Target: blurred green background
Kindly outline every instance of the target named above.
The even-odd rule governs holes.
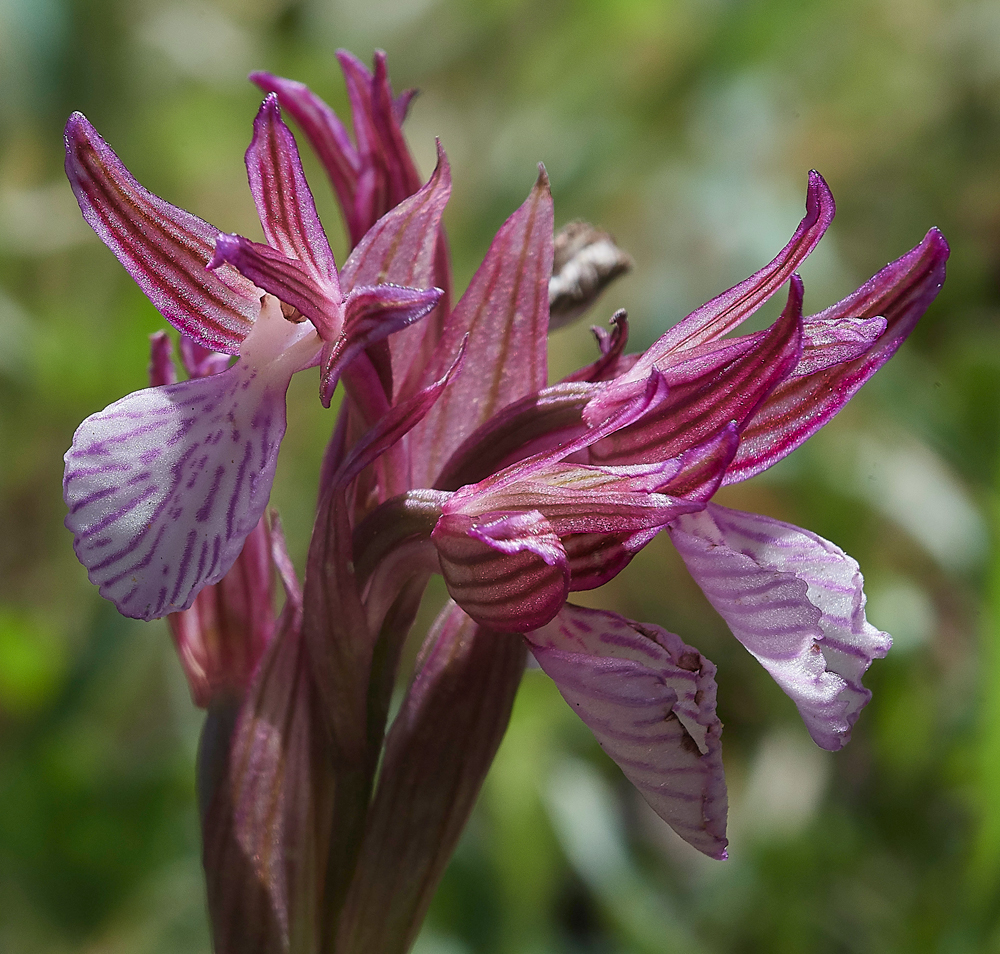
[[[332,51],[342,45],[367,60],[375,46],[385,48],[396,87],[419,86],[407,133],[425,175],[439,135],[452,161],[456,188],[445,217],[462,289],[497,227],[529,191],[540,159],[551,174],[558,225],[580,216],[610,229],[638,263],[589,316],[600,323],[618,306],[628,307],[638,348],[696,306],[764,264],[784,244],[801,215],[808,168],[822,171],[840,204],[836,223],[803,270],[810,313],[839,299],[938,225],[953,247],[947,285],[908,345],[830,426],[766,476],[723,493],[722,502],[789,520],[833,539],[862,563],[872,622],[894,634],[895,648],[866,678],[875,695],[846,751],[830,755],[812,745],[791,704],[713,614],[664,537],[591,602],[672,628],[717,663],[731,806],[731,861],[712,863],[685,846],[644,805],[540,672],[527,674],[508,735],[418,944],[420,954],[520,954],[530,952],[1000,952],[1000,566],[995,546],[1000,470],[1000,4],[990,0],[228,0],[3,0],[0,4],[0,799],[0,952],[208,953],[191,769],[200,725],[163,626],[122,620],[88,583],[62,526],[61,457],[81,419],[146,382],[147,336],[165,323],[82,221],[62,173],[61,127],[70,110],[82,109],[147,187],[229,231],[258,234],[241,161],[260,94],[244,78],[255,67],[304,80],[346,116],[345,96]],[[310,527],[318,464],[332,420],[315,398],[315,379],[295,380],[275,495],[300,569]],[[584,322],[552,338],[554,376],[595,353]],[[345,240],[326,181],[311,157],[306,168],[340,260]]]

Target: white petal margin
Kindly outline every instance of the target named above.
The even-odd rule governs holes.
[[[248,533],[256,526],[268,502],[280,444],[285,428],[285,393],[293,372],[315,361],[322,344],[310,323],[292,324],[283,318],[276,300],[266,296],[259,319],[243,343],[238,364],[219,374],[135,392],[82,422],[65,457],[64,496],[69,509],[65,524],[74,534],[74,550],[92,580],[124,616],[148,620],[189,608],[200,589],[221,579],[238,556]]]
[[[874,659],[886,656],[892,639],[866,620],[862,577],[857,563],[835,545],[810,532],[773,519],[709,504],[704,512],[682,516],[670,525],[671,537],[695,580],[735,635],[794,701],[814,741],[823,749],[838,750],[849,741],[852,726],[872,695],[860,681]]]
[[[687,842],[712,858],[726,858],[727,797],[721,757],[721,724],[716,715],[715,666],[675,635],[653,625],[633,622],[616,614],[567,604],[551,623],[525,636],[541,668],[555,681],[564,698],[593,732],[599,742],[655,811]]]

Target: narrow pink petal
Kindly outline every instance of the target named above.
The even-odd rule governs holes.
[[[459,303],[449,316],[436,355],[425,375],[438,378],[465,336],[469,335],[469,358],[463,372],[420,426],[421,458],[414,461],[416,486],[432,486],[444,463],[468,435],[500,409],[546,385],[548,282],[551,273],[553,208],[548,181],[543,169],[528,199],[499,230],[485,258]]]
[[[688,843],[713,858],[725,859],[727,799],[721,756],[721,723],[716,714],[715,666],[673,634],[653,625],[636,623],[611,613],[567,605],[549,625],[525,636],[542,669],[555,681],[561,693],[652,808]]]
[[[558,537],[543,516],[535,510],[521,513],[489,513],[471,517],[464,514],[443,514],[432,534],[447,587],[452,598],[477,622],[492,629],[521,632],[540,626],[552,619],[568,595],[569,571],[565,553]]]
[[[474,515],[487,511],[537,510],[543,513],[557,534],[630,532],[664,525],[682,513],[699,508],[701,504],[676,499],[654,492],[655,488],[676,475],[677,467],[673,460],[635,467],[613,468],[554,462],[534,472],[526,479],[510,482],[500,482],[495,489],[489,479],[474,487],[465,487],[453,495],[445,509],[446,513],[463,513]]]
[[[419,175],[402,133],[401,123],[387,70],[385,51],[376,50],[374,54],[374,75],[372,81],[373,121],[378,132],[381,163],[385,166],[388,191],[388,208],[392,208],[419,189],[421,183]]]
[[[779,384],[751,419],[742,436],[741,446],[725,481],[730,484],[753,476],[787,455],[836,415],[863,384],[894,354],[939,292],[944,279],[949,247],[939,232],[933,228],[919,245],[898,260],[885,267],[851,296],[805,322],[806,345],[802,360],[791,377]],[[850,322],[856,339],[846,345],[834,338]],[[884,320],[885,330],[877,336],[871,334]]]
[[[871,695],[860,680],[874,659],[884,657],[891,644],[890,638],[867,623],[862,578],[856,562],[831,543],[807,531],[771,519],[710,504],[705,512],[680,517],[671,527],[671,536],[695,580],[735,635],[761,663],[796,704],[813,739],[824,749],[838,750],[850,739],[851,728]]]
[[[220,374],[132,393],[82,423],[66,456],[64,496],[70,510],[65,523],[74,534],[75,552],[100,590],[125,616],[150,619],[189,608],[200,589],[221,579],[237,559],[246,537],[258,522],[266,507],[285,423],[284,396],[292,373],[299,368],[294,354],[274,356],[272,338],[297,329],[282,319],[275,304],[259,318],[253,333],[243,344],[244,355],[235,366]]]
[[[374,76],[356,57],[344,50],[338,50],[336,55],[343,71],[351,104],[356,139],[363,172],[369,179],[363,194],[360,185],[354,205],[359,223],[364,222],[365,230],[392,208],[419,188],[420,179],[403,138],[394,99],[388,78],[383,51],[376,51]],[[364,207],[357,199],[364,197]]]
[[[803,354],[791,377],[799,377],[820,372],[853,360],[866,354],[888,326],[884,317],[876,316],[867,318],[835,317],[828,319],[805,318],[803,325]]]
[[[364,161],[367,156],[374,152],[378,134],[374,126],[372,100],[372,74],[361,60],[345,49],[338,49],[335,54],[343,72],[349,100],[351,105],[353,125],[358,152]]]
[[[249,331],[259,309],[259,294],[252,284],[230,266],[211,273],[204,268],[212,256],[217,229],[192,214],[174,207],[141,186],[81,113],[72,114],[65,129],[66,172],[86,221],[119,259],[159,312],[176,328],[212,350],[235,354]]]
[[[765,398],[795,367],[801,354],[801,318],[802,284],[795,275],[791,283],[788,303],[782,315],[769,331],[720,345],[720,352],[726,359],[723,363],[713,362],[707,367],[699,367],[700,374],[685,382],[673,367],[664,372],[669,392],[667,398],[633,424],[618,431],[590,447],[591,459],[599,463],[626,463],[669,459],[716,435],[731,422],[740,430]],[[623,385],[613,381],[608,393],[612,395]]]
[[[646,364],[659,364],[675,353],[721,337],[734,329],[754,312],[786,283],[817,244],[834,217],[835,205],[828,186],[818,172],[810,171],[806,198],[806,213],[789,242],[773,261],[752,276],[699,308],[668,331],[647,352],[640,363],[644,370]]]
[[[303,84],[264,72],[250,73],[250,79],[266,92],[275,92],[282,108],[289,113],[300,126],[320,160],[330,179],[346,218],[352,245],[357,244],[366,229],[354,221],[351,214],[361,162],[357,152],[343,124],[330,107]]]
[[[324,350],[321,362],[321,397],[325,406],[329,406],[337,381],[344,367],[361,351],[427,316],[437,305],[442,295],[441,289],[420,289],[384,284],[373,286],[355,287],[344,303],[345,313],[343,332],[336,340],[328,343]]]
[[[465,357],[466,350],[464,342],[452,364],[441,378],[419,391],[409,399],[396,403],[379,419],[377,423],[353,444],[331,479],[335,483],[345,487],[382,454],[410,431],[422,419],[444,391],[453,375],[459,372]]]
[[[442,213],[450,196],[452,185],[450,167],[446,156],[438,141],[437,166],[427,183],[380,218],[367,232],[345,261],[340,277],[345,293],[357,286],[387,283],[415,287],[432,287],[434,283],[434,255]]]
[[[276,94],[272,93],[266,97],[254,121],[254,134],[245,158],[250,187],[268,244],[287,258],[299,261],[318,284],[327,287],[329,298],[340,299],[340,290],[334,258],[315,208],[313,197],[305,178],[294,137],[281,118]]]
[[[523,640],[514,634],[493,632],[479,627],[451,602],[439,616],[421,652],[417,670],[389,734],[374,800],[369,810],[357,866],[343,910],[336,948],[342,954],[409,951],[439,880],[464,827],[505,730],[526,659]]]

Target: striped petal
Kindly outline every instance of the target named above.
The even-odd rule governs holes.
[[[778,385],[756,412],[743,433],[741,445],[725,483],[742,481],[767,468],[796,448],[837,414],[863,384],[895,353],[939,292],[944,280],[949,248],[942,235],[933,228],[918,246],[883,269],[848,298],[804,322],[804,345],[802,357],[793,374]]]
[[[677,353],[720,338],[736,328],[784,285],[816,246],[834,217],[835,205],[828,186],[818,172],[810,171],[806,199],[806,214],[787,245],[768,265],[744,281],[711,300],[667,331],[642,357],[636,367],[637,373],[643,377],[651,366],[664,366]]]
[[[802,350],[801,329],[802,282],[793,275],[786,307],[781,316],[768,331],[721,344],[714,358],[702,355],[695,359],[696,370],[690,372],[673,365],[662,372],[669,392],[666,398],[639,420],[594,444],[589,451],[594,463],[627,463],[669,459],[717,434],[731,422],[740,430],[775,386],[787,376],[797,364]],[[612,404],[617,391],[635,385],[634,369],[623,380],[612,382],[600,403],[593,402],[587,413],[591,417]]]
[[[124,615],[147,620],[189,608],[200,589],[221,579],[237,558],[247,535],[256,526],[267,504],[285,421],[284,395],[293,372],[311,362],[320,342],[301,337],[303,327],[283,320],[276,300],[268,298],[253,331],[243,345],[241,361],[220,374],[132,393],[82,423],[66,456],[64,496],[70,510],[65,523],[74,534],[74,546],[91,579]]]
[[[216,240],[214,254],[207,267],[215,270],[227,263],[235,267],[255,284],[297,310],[311,321],[324,337],[335,341],[343,329],[343,307],[338,284],[318,281],[313,273],[305,264],[266,245],[254,242],[236,234],[219,234]]]
[[[316,210],[312,194],[305,178],[294,137],[281,119],[277,96],[272,93],[263,102],[254,121],[253,136],[245,156],[249,183],[267,243],[286,257],[300,262],[316,283],[326,288],[330,298],[340,301],[341,293],[334,258]]]
[[[389,80],[385,52],[377,51],[374,58],[374,73],[370,72],[362,62],[345,50],[338,50],[336,55],[343,71],[352,110],[352,117],[363,173],[367,172],[369,180],[355,197],[355,210],[359,225],[363,225],[362,234],[384,214],[420,187],[420,179],[402,133],[399,116]]]
[[[563,604],[569,591],[569,570],[565,552],[557,535],[540,512],[530,511],[515,513],[486,513],[473,517],[459,513],[444,513],[431,534],[438,551],[442,573],[451,596],[473,620],[491,629],[522,632],[541,626],[553,618]]]
[[[253,72],[249,78],[266,92],[275,93],[282,108],[288,112],[299,125],[319,158],[331,181],[345,215],[353,209],[355,192],[361,168],[361,160],[343,124],[330,107],[303,84],[264,72]],[[366,230],[349,217],[347,223],[353,246]]]
[[[554,680],[565,699],[594,733],[599,742],[660,817],[691,845],[713,858],[725,859],[727,799],[721,756],[721,723],[716,714],[715,666],[673,634],[653,625],[636,623],[612,613],[567,605],[550,624],[525,636],[542,669]]]
[[[856,562],[831,543],[812,533],[778,521],[710,504],[705,512],[682,516],[671,527],[671,536],[692,575],[735,635],[761,663],[796,704],[815,743],[828,750],[840,749],[849,740],[852,726],[872,695],[860,681],[874,659],[884,657],[892,643],[888,635],[877,630],[866,620],[863,581]]]
[[[86,221],[118,258],[160,313],[177,329],[213,351],[235,354],[252,326],[260,307],[258,289],[230,265],[213,272],[206,270],[219,230],[188,212],[175,207],[143,188],[80,112],[72,114],[65,128],[66,172]]]
[[[451,306],[451,287],[450,268],[441,217],[451,191],[450,167],[439,141],[437,165],[429,180],[421,189],[392,208],[369,229],[350,255],[341,270],[341,282],[345,292],[361,286],[386,283],[415,288],[440,287],[445,292],[436,311],[421,324],[393,336],[389,343],[395,395],[412,393],[421,383],[417,378],[429,360],[441,332],[441,326]]]
[[[367,232],[348,257],[341,270],[341,281],[346,292],[356,286],[386,283],[416,287],[430,287],[434,285],[434,255],[441,218],[451,192],[451,170],[446,156],[438,141],[437,164],[431,177],[423,187],[382,216]]]
[[[344,303],[345,314],[343,330],[337,339],[326,343],[321,360],[321,382],[320,391],[324,406],[329,406],[337,382],[343,370],[360,351],[425,317],[434,309],[442,295],[441,289],[419,289],[383,284],[354,288]]]

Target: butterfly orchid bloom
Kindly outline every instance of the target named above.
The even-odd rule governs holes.
[[[79,113],[67,124],[67,170],[85,217],[179,333],[189,380],[175,382],[165,338],[154,340],[154,383],[85,420],[66,456],[65,493],[77,554],[104,595],[129,617],[169,617],[196,700],[209,708],[203,763],[205,862],[217,951],[405,951],[412,942],[505,728],[528,650],[653,808],[686,841],[714,858],[726,857],[726,804],[714,664],[666,629],[567,602],[571,594],[612,580],[659,532],[668,532],[692,575],[735,635],[795,702],[813,739],[826,750],[844,746],[869,695],[860,678],[891,641],[867,621],[859,566],[835,545],[803,529],[712,503],[717,489],[768,469],[828,422],[902,343],[941,288],[949,248],[936,230],[848,297],[817,315],[805,316],[799,268],[832,221],[835,203],[822,177],[810,172],[804,220],[772,263],[680,321],[642,354],[627,355],[628,318],[616,312],[595,362],[552,385],[547,378],[547,333],[585,310],[629,261],[608,236],[578,222],[554,239],[552,197],[543,167],[525,202],[500,228],[464,294],[453,304],[441,214],[450,194],[450,169],[439,144],[437,169],[423,186],[400,129],[413,93],[393,94],[381,52],[372,71],[342,52],[355,138],[324,102],[299,83],[262,72],[251,77],[267,94],[255,124],[246,164],[266,243],[223,233],[143,190]],[[304,585],[299,585],[276,524],[264,516],[285,423],[285,391],[294,372],[319,365],[323,404],[345,385],[324,466]],[[324,166],[341,206],[352,251],[338,272],[280,108],[296,120]],[[426,638],[400,711],[385,731],[399,659],[430,574],[441,573],[451,596]],[[742,322],[787,285],[787,306],[770,328],[734,336]],[[214,619],[231,619],[225,653],[208,651]],[[269,587],[276,573],[285,585],[285,609],[274,619]]]

